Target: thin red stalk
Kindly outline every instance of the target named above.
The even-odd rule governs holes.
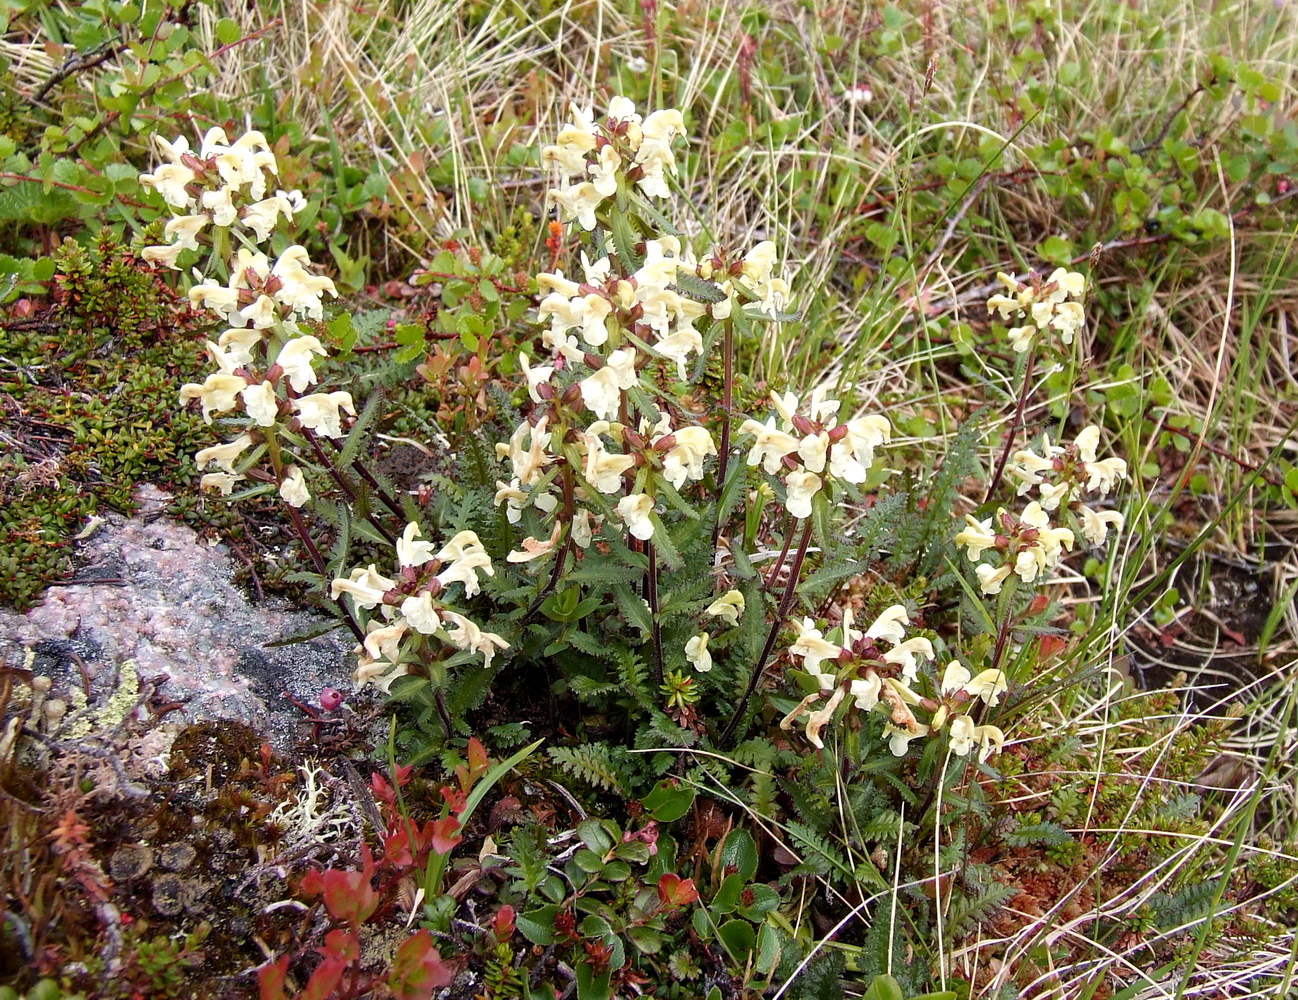
[[[650,540],[646,545],[648,552],[648,567],[646,577],[646,592],[652,618],[652,638],[654,651],[657,685],[662,686],[665,678],[657,584],[658,567],[656,553],[656,547]]]
[[[751,698],[764,672],[786,618],[792,607],[812,532],[812,520],[807,518],[787,584],[758,662],[751,676],[746,690],[734,716],[718,738],[717,746],[723,748],[729,745],[729,741],[740,721],[745,715]]]
[[[996,491],[1021,426],[1029,392],[1034,358],[1034,353],[1029,353],[1024,369],[1022,382],[1014,416],[1006,435],[1005,444],[994,473],[989,482],[987,491],[983,503],[989,502]]]

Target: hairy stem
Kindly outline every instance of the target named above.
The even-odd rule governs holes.
[[[664,667],[657,581],[658,569],[655,545],[650,540],[646,545],[648,552],[648,567],[646,577],[646,596],[650,607],[652,622],[652,637],[655,661],[656,681],[657,686],[661,687],[664,682]]]
[[[729,455],[731,427],[731,415],[733,399],[733,323],[726,319],[723,337],[723,361],[724,369],[722,406],[724,417],[718,451],[718,460],[717,483],[719,493],[725,488]],[[712,535],[712,547],[715,552],[722,528],[719,509],[718,516]]]
[[[300,430],[311,447],[317,459],[328,471],[335,482],[348,498],[354,502],[357,498],[356,492],[336,464],[321,448],[318,437],[306,427]],[[395,545],[395,538],[372,512],[366,512],[366,519],[390,545]],[[336,448],[338,443],[334,442]]]
[[[1011,424],[1006,433],[1005,443],[994,473],[989,482],[987,491],[983,503],[989,502],[998,487],[1004,470],[1023,421],[1023,417],[1030,388],[1031,377],[1035,352],[1029,352],[1022,376],[1022,381],[1014,415]]]
[[[807,517],[787,583],[758,662],[750,678],[747,688],[733,717],[717,741],[718,747],[724,748],[730,745],[731,738],[747,712],[749,702],[762,677],[777,640],[780,631],[793,605],[800,576],[812,533],[812,519]]]

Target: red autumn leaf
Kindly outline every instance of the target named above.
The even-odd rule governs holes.
[[[489,758],[483,744],[475,737],[471,737],[468,743],[467,754],[470,771],[476,773],[486,770]]]
[[[325,944],[317,950],[328,959],[332,959],[346,963],[352,962],[360,957],[360,947],[358,938],[348,930],[336,929],[329,932],[325,940]]]
[[[287,954],[272,962],[269,962],[261,967],[258,972],[259,995],[261,1000],[285,1000],[284,985],[287,975],[290,959]]]
[[[496,913],[493,922],[493,932],[498,942],[509,940],[514,931],[516,916],[514,908],[510,905],[506,904],[500,907]]]
[[[370,784],[371,791],[375,799],[389,806],[394,805],[396,796],[394,790],[381,773],[372,772]]]
[[[403,828],[389,832],[384,839],[384,856],[389,863],[397,867],[408,867],[414,864],[414,853],[411,849],[410,838],[407,829]]]
[[[445,786],[441,788],[441,793],[443,797],[450,806],[451,812],[458,817],[464,810],[467,804],[467,798],[466,793],[462,790]]]
[[[662,904],[666,906],[683,906],[695,902],[700,898],[692,879],[683,879],[674,873],[668,872],[661,875],[657,888],[658,896]]]
[[[1033,598],[1028,607],[1026,613],[1033,616],[1041,614],[1048,608],[1050,601],[1049,597],[1044,594],[1038,594]]]
[[[298,1000],[326,1000],[333,995],[346,970],[346,963],[327,957],[314,972],[310,978],[305,989],[299,996]]]
[[[354,925],[360,924],[372,914],[378,905],[379,897],[371,885],[374,868],[372,856],[367,846],[362,848],[363,865],[361,871],[349,871],[338,869],[317,870],[306,874],[301,883],[301,892],[310,895],[323,895],[327,910],[334,919]]]
[[[445,854],[461,842],[462,838],[460,823],[455,817],[448,817],[432,822],[432,849],[440,854]]]
[[[1066,645],[1066,641],[1062,636],[1046,635],[1040,638],[1038,644],[1038,659],[1043,662],[1063,651]]]
[[[398,947],[393,962],[388,984],[396,1000],[429,1000],[436,989],[450,984],[454,978],[454,971],[447,966],[434,944],[429,930],[422,930]]]

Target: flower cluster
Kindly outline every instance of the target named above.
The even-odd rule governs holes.
[[[196,153],[190,150],[188,140],[182,136],[171,142],[154,135],[154,143],[165,162],[139,178],[143,186],[156,190],[170,207],[180,212],[165,225],[166,245],[144,248],[144,259],[178,269],[177,260],[183,251],[200,249],[198,238],[209,226],[225,228],[237,226],[259,244],[267,240],[281,218],[289,220],[307,204],[299,191],[278,190],[267,198],[269,178],[278,178],[278,163],[262,132],[250,131],[231,144],[221,127],[209,129]]]
[[[205,421],[240,408],[248,420],[245,430],[229,442],[200,451],[195,458],[204,474],[200,485],[227,495],[244,479],[265,443],[274,468],[273,478],[284,501],[301,508],[310,497],[301,465],[283,454],[276,430],[309,431],[329,437],[342,436],[342,414],[357,412],[348,391],[312,392],[319,379],[312,364],[329,354],[317,336],[302,332],[298,322],[323,319],[322,296],[337,294],[330,278],[313,274],[306,249],[296,245],[286,248],[274,262],[256,246],[267,241],[281,220],[289,222],[304,205],[300,193],[279,191],[266,198],[269,180],[279,175],[276,160],[263,134],[253,131],[230,143],[219,127],[209,131],[195,154],[183,136],[171,142],[154,137],[165,162],[140,178],[180,214],[166,224],[169,245],[145,248],[144,258],[175,268],[182,251],[200,249],[200,237],[228,267],[226,280],[198,277],[188,294],[193,305],[210,313],[226,327],[206,348],[216,369],[201,383],[189,383],[181,388],[180,401],[199,400]]]
[[[1007,321],[1027,319],[1027,323],[1009,328],[1008,336],[1015,351],[1022,353],[1029,349],[1032,339],[1039,331],[1051,329],[1059,333],[1063,343],[1070,344],[1085,322],[1085,313],[1080,301],[1085,291],[1085,276],[1059,267],[1045,280],[1032,271],[1026,284],[1003,272],[996,276],[1009,293],[990,296],[986,306],[990,312],[998,313]]]
[[[597,124],[591,110],[571,105],[568,125],[559,132],[555,143],[542,149],[542,163],[558,170],[564,177],[564,185],[548,192],[549,201],[559,206],[566,222],[575,220],[586,231],[592,230],[597,226],[596,209],[619,190],[619,177],[624,178],[626,186],[635,185],[647,196],[661,198],[670,196],[665,177],[677,170],[672,144],[675,138],[684,134],[683,117],[678,109],[662,109],[641,118],[631,100],[620,96],[611,99],[606,117]]]
[[[471,531],[460,531],[440,548],[422,539],[419,526],[411,521],[396,544],[397,571],[392,578],[381,575],[373,564],[332,581],[331,598],[350,596],[355,609],[380,613],[367,622],[365,640],[355,648],[359,663],[353,676],[358,688],[372,682],[386,692],[395,679],[408,673],[411,647],[418,644],[415,636],[433,636],[457,648],[482,654],[484,667],[490,667],[496,651],[510,646],[500,635],[482,630],[477,625],[445,604],[445,594],[454,583],[462,584],[464,598],[471,598],[481,590],[479,573],[494,577],[494,567],[477,534]]]
[[[1097,511],[1080,500],[1084,493],[1106,498],[1117,484],[1127,478],[1127,465],[1123,459],[1115,457],[1098,459],[1096,452],[1100,437],[1100,427],[1091,425],[1081,431],[1070,446],[1052,445],[1048,436],[1044,437],[1040,454],[1028,449],[1017,451],[1006,471],[1018,484],[1018,495],[1023,496],[1036,488],[1044,511],[1067,510],[1075,516],[1084,536],[1093,545],[1103,544],[1110,528],[1120,532],[1125,524],[1122,514],[1116,511]]]
[[[1071,551],[1074,541],[1073,532],[1067,528],[1051,527],[1049,516],[1040,503],[1032,501],[1019,516],[1000,508],[994,517],[979,521],[970,514],[965,517],[967,527],[956,536],[956,544],[965,546],[970,561],[977,563],[984,552],[990,550],[999,556],[999,564],[978,563],[976,572],[983,594],[998,594],[1005,580],[1015,572],[1024,583],[1032,583],[1058,565],[1064,550]]]
[[[665,361],[684,382],[690,361],[702,353],[706,325],[730,319],[736,304],[772,316],[787,305],[789,284],[775,274],[775,244],[763,241],[742,256],[720,247],[700,259],[676,236],[662,235],[592,260],[582,252],[579,274],[569,278],[560,270],[538,274],[541,344],[550,357],[540,364],[525,352],[518,357],[532,407],[528,416],[496,450],[499,458],[509,462],[511,475],[497,482],[496,504],[506,504],[510,523],[520,523],[529,509],[538,512],[542,524],[507,558],[516,563],[542,558],[570,542],[584,549],[610,517],[638,541],[650,541],[658,529],[658,493],[703,479],[706,461],[718,453],[710,430],[647,404],[650,393],[638,394],[646,368]],[[669,108],[640,119],[630,101],[614,97],[606,122],[596,127],[589,113],[573,109],[572,120],[543,158],[579,181],[551,195],[584,229],[596,228],[595,208],[621,187],[655,198],[667,195],[662,175],[675,169],[670,143],[683,132],[680,112]],[[681,287],[681,281],[696,281],[693,294]],[[612,246],[609,233],[595,245]]]
[[[979,696],[992,707],[1006,689],[1005,675],[999,670],[985,670],[972,679],[966,668],[956,662],[949,665],[942,680],[940,701],[920,696],[914,689],[919,681],[920,658],[933,659],[934,651],[930,640],[922,636],[904,637],[909,618],[902,604],[886,608],[865,630],[855,628],[851,609],[845,607],[841,624],[826,635],[810,617],[798,624],[798,635],[788,652],[802,661],[802,669],[816,681],[819,689],[803,699],[780,723],[786,731],[804,714],[805,736],[816,748],[823,748],[822,729],[832,720],[840,705],[847,701],[859,712],[881,711],[887,718],[883,732],[894,755],[904,756],[911,740],[924,736],[935,736],[949,724],[951,752],[964,757],[975,744],[981,746],[980,759],[1003,746],[1004,736],[995,726],[975,726],[964,712],[964,705]],[[914,708],[921,708],[930,715],[928,723],[920,722]]]
[[[771,393],[770,401],[778,416],[770,416],[764,425],[750,418],[741,425],[740,433],[756,438],[746,460],[751,467],[760,464],[772,476],[783,469],[786,491],[786,509],[795,517],[804,518],[810,515],[814,497],[831,478],[854,484],[863,483],[873,462],[875,448],[889,441],[892,429],[886,418],[876,415],[860,416],[840,425],[836,418],[842,402],[826,398],[823,386],[814,391],[810,399],[808,416],[798,413],[799,399],[792,394]]]

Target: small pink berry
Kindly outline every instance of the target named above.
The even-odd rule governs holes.
[[[319,697],[319,704],[326,711],[331,712],[336,710],[343,704],[343,694],[338,690],[330,687],[326,687],[321,690]]]

